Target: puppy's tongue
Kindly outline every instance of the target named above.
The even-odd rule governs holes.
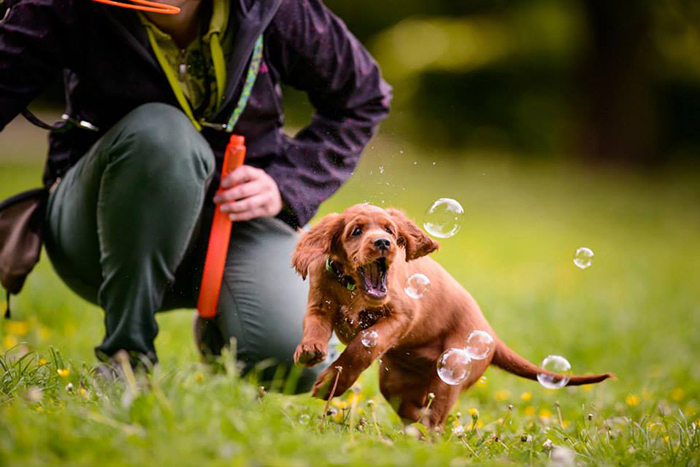
[[[380,270],[379,266],[377,262],[375,262],[370,264],[369,269],[370,280],[372,285],[376,287],[380,286],[379,278],[380,280]]]
[[[359,269],[364,287],[368,294],[377,298],[385,296],[387,292],[386,283],[387,278],[386,271],[386,267],[383,259],[380,259],[364,266]]]

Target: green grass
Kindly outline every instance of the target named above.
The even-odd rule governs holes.
[[[91,378],[92,348],[102,339],[102,313],[66,290],[45,259],[30,278],[23,293],[13,301],[14,320],[0,324],[0,465],[205,465],[278,466],[442,465],[493,464],[574,465],[560,460],[563,447],[574,453],[576,465],[698,465],[700,461],[700,267],[700,177],[683,172],[652,177],[541,163],[516,163],[503,158],[466,155],[458,163],[441,154],[419,156],[413,149],[384,141],[367,153],[353,180],[323,207],[324,214],[364,200],[404,208],[417,220],[436,197],[456,197],[467,211],[461,232],[444,242],[436,257],[476,298],[499,336],[525,357],[537,362],[550,353],[564,355],[578,373],[612,371],[619,379],[594,386],[550,391],[492,368],[483,382],[462,396],[443,433],[421,441],[403,433],[400,422],[377,391],[375,366],[363,374],[356,391],[335,402],[336,415],[321,420],[324,404],[305,395],[260,394],[254,381],[242,381],[231,364],[218,374],[199,364],[190,333],[191,310],[160,314],[161,332],[156,343],[162,363],[152,376],[134,386],[106,385]],[[0,197],[37,185],[41,168],[36,158],[0,160]],[[575,269],[571,257],[578,246],[588,246],[596,252],[593,266],[586,270]],[[452,429],[458,424],[465,428],[462,436]]]

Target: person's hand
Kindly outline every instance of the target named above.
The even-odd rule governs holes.
[[[227,213],[232,221],[245,221],[261,217],[274,217],[280,212],[283,206],[280,192],[276,183],[265,171],[251,166],[243,165],[222,179],[221,185],[222,191],[214,197],[214,201],[222,212]]]

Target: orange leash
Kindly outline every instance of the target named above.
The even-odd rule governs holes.
[[[199,315],[204,318],[213,318],[216,314],[222,279],[228,251],[232,222],[226,213],[221,212],[217,205],[214,215],[205,262],[197,307]],[[221,179],[243,164],[246,150],[244,137],[239,135],[232,135],[224,156]],[[220,186],[218,193],[223,192]]]
[[[132,3],[110,0],[92,0],[96,2],[118,7],[143,11],[157,13],[174,15],[180,13],[180,8],[164,4],[146,0],[130,0]]]

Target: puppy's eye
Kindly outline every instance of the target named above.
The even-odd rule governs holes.
[[[351,236],[355,237],[361,235],[362,231],[362,229],[360,226],[356,226],[351,233]]]
[[[385,226],[385,231],[391,235],[394,236],[394,233],[391,228],[387,226],[386,228]]]

